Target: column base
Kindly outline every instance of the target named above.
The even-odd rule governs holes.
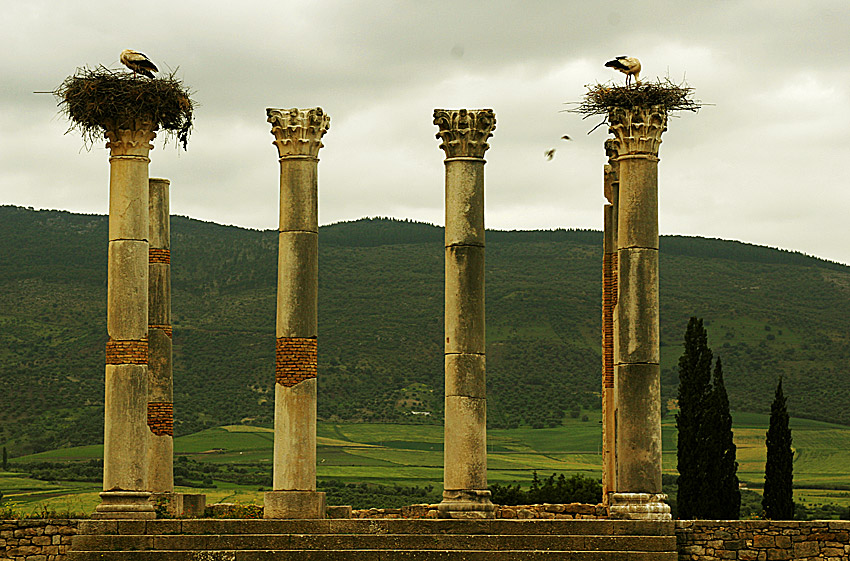
[[[326,496],[325,492],[289,490],[264,492],[264,518],[269,519],[324,519],[326,515]]]
[[[151,493],[143,491],[107,491],[100,493],[102,501],[91,515],[91,519],[134,519],[141,520],[154,519],[156,516],[153,505],[150,501]]]
[[[490,519],[495,518],[496,506],[490,500],[491,494],[490,490],[444,490],[443,499],[438,506],[438,514],[440,518],[461,519]]]
[[[672,520],[670,507],[667,503],[667,494],[635,493],[609,493],[609,516],[613,519],[640,520]]]

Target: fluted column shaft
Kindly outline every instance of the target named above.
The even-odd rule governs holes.
[[[148,490],[157,493],[173,493],[173,381],[172,358],[171,289],[169,179],[151,178],[149,182],[149,213],[150,217],[149,238],[149,324],[148,328],[149,354],[149,382],[147,418],[150,439],[148,453]]]
[[[441,516],[450,518],[493,517],[494,510],[487,484],[485,360],[484,255],[484,153],[488,147],[487,141],[495,127],[495,118],[491,109],[478,110],[434,110],[434,123],[441,129],[437,135],[445,152],[445,424],[444,451],[444,489],[440,512]]]
[[[106,349],[105,398],[104,465],[102,502],[92,516],[103,518],[153,518],[153,508],[147,501],[147,448],[149,431],[147,425],[148,381],[148,271],[149,229],[148,182],[149,153],[155,133],[150,123],[139,122],[127,127],[105,127],[110,151],[109,226],[107,304],[107,328],[109,339]]]
[[[273,491],[265,495],[265,518],[324,518],[324,493],[316,493],[317,339],[318,277],[318,188],[317,177],[318,151],[322,146],[321,139],[329,127],[329,117],[319,108],[303,110],[293,109],[288,110],[268,109],[267,113],[280,157],[280,207],[276,339],[275,428],[273,478]]]
[[[616,493],[611,495],[611,511],[613,516],[629,518],[670,518],[669,509],[661,492],[662,444],[661,440],[660,361],[658,270],[658,150],[666,124],[666,112],[660,107],[636,107],[629,110],[615,109],[609,113],[610,132],[615,135],[610,144],[614,150],[619,182],[617,206],[617,236],[618,272],[617,331],[615,348],[617,425],[616,434]]]

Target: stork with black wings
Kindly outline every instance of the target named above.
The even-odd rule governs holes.
[[[636,57],[630,57],[623,55],[625,56],[619,56],[610,61],[606,62],[604,66],[612,68],[626,74],[626,86],[629,86],[631,77],[634,76],[635,84],[639,86],[640,82],[638,77],[641,70],[641,63]]]
[[[121,52],[120,59],[121,63],[131,69],[135,75],[136,73],[141,74],[151,79],[154,78],[153,72],[158,72],[158,68],[154,64],[146,55],[140,52],[129,49],[126,49]]]

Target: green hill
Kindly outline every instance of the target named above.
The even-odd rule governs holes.
[[[722,356],[733,410],[767,412],[777,377],[782,375],[792,415],[850,424],[850,278],[850,267],[790,252],[729,241],[683,237],[663,237],[661,251],[662,384],[665,400],[675,396],[682,335],[689,316],[705,317],[714,353]],[[0,441],[15,456],[64,446],[92,444],[102,439],[107,217],[1,206],[0,221]],[[319,416],[328,421],[400,421],[440,422],[442,405],[443,229],[422,223],[384,219],[365,219],[322,227],[320,235]],[[572,409],[599,407],[600,363],[601,233],[593,231],[558,230],[522,232],[487,232],[488,423],[493,427],[556,426]],[[237,423],[269,424],[272,418],[276,263],[276,232],[242,229],[173,216],[172,249],[176,433],[187,434],[207,427]],[[408,415],[410,410],[433,412],[430,417]]]

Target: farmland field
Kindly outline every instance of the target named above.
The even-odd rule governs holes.
[[[351,483],[375,483],[442,487],[443,428],[436,425],[423,425],[327,423],[319,422],[317,432],[318,479]],[[601,435],[599,411],[589,411],[587,421],[569,418],[560,427],[545,429],[496,429],[488,431],[488,478],[491,483],[529,482],[535,469],[543,476],[553,473],[582,473],[597,478],[601,476],[600,439]],[[812,503],[850,504],[850,428],[818,421],[792,419],[791,425],[795,452],[794,473],[796,498]],[[267,428],[236,425],[209,429],[175,439],[175,454],[203,462],[226,464],[272,463],[273,431]],[[0,472],[0,491],[21,510],[28,512],[45,508],[89,513],[99,501],[97,483],[49,482],[32,479],[19,472]],[[764,415],[745,413],[734,415],[735,442],[738,448],[739,478],[753,489],[761,489],[765,456],[764,439],[768,418]],[[202,492],[207,494],[209,503],[221,501],[262,503],[262,492],[258,487],[215,481],[216,488],[202,489],[180,488],[183,492]],[[14,459],[12,463],[23,467],[34,462],[100,459],[103,450],[99,445],[56,450]],[[674,419],[669,415],[663,422],[663,469],[666,474],[676,474],[676,435]]]

